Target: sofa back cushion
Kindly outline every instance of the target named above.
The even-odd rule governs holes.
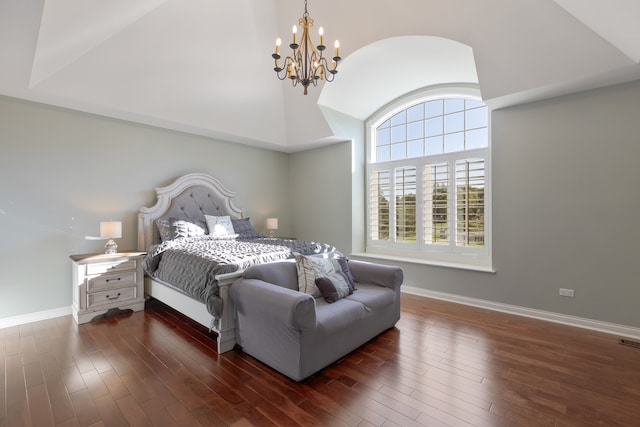
[[[260,280],[279,286],[298,291],[298,275],[295,260],[287,260],[289,261],[284,261],[258,265],[247,268],[242,275],[243,278]]]

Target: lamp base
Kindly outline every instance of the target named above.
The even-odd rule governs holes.
[[[117,253],[117,250],[118,246],[113,239],[109,239],[105,245],[105,254],[113,254]]]
[[[275,236],[275,231],[274,229],[270,229],[269,232],[269,236],[270,238],[274,238]]]

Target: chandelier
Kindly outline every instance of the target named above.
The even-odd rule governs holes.
[[[303,30],[299,44],[296,38],[298,29],[295,24],[292,29],[293,35],[293,41],[289,46],[292,50],[291,54],[286,57],[281,67],[279,62],[281,58],[279,51],[281,43],[280,37],[276,41],[275,53],[271,54],[275,61],[274,70],[280,80],[290,79],[293,86],[302,85],[304,89],[304,95],[307,95],[309,85],[317,86],[318,80],[332,81],[337,73],[336,67],[341,59],[339,55],[339,41],[335,41],[335,56],[331,59],[332,63],[330,67],[327,58],[323,56],[326,47],[323,43],[323,28],[319,27],[319,44],[315,47],[308,30],[313,26],[314,22],[307,11],[307,1],[305,0],[305,10],[303,16],[298,21]]]

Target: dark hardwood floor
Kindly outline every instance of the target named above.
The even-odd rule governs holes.
[[[79,326],[68,316],[0,330],[0,426],[269,426],[505,426],[640,426],[640,349],[620,345],[616,336],[410,295],[403,295],[401,321],[392,329],[302,383],[293,382],[238,350],[218,356],[214,340],[201,328],[155,300],[148,303],[145,312],[122,314]]]

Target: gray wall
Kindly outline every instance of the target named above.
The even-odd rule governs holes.
[[[245,209],[259,231],[263,231],[265,217],[279,216],[280,233],[288,235],[291,231],[290,202],[288,190],[289,176],[288,155],[86,114],[0,96],[0,318],[71,306],[71,269],[68,255],[101,251],[105,241],[85,241],[85,235],[95,236],[99,234],[99,222],[110,219],[123,221],[123,237],[117,241],[121,250],[136,248],[138,208],[155,204],[154,187],[165,186],[184,173],[201,172],[211,174],[237,194],[236,205]]]
[[[638,165],[640,158],[640,81],[495,111],[492,115],[493,245],[494,274],[402,263],[408,285],[430,290],[636,327],[640,327],[640,289],[638,275],[640,231],[637,225],[640,208]],[[559,287],[575,289],[575,298],[559,297]]]
[[[291,209],[293,221],[293,237],[305,240],[318,240],[330,243],[337,247],[342,252],[347,253],[351,252],[351,219],[352,215],[351,178],[351,142],[343,142],[316,149],[308,150],[292,154],[290,159],[291,193]]]
[[[356,239],[364,233],[364,211],[353,208],[362,200],[362,128],[352,124],[354,141],[288,155],[127,123],[0,97],[0,318],[69,305],[71,300],[69,254],[101,250],[102,242],[85,241],[84,236],[98,233],[98,221],[111,218],[124,220],[124,237],[119,242],[122,248],[135,247],[137,208],[154,203],[153,187],[170,183],[176,177],[189,172],[208,172],[238,193],[238,202],[261,226],[268,215],[280,217],[279,234],[331,242],[344,252],[359,251],[363,242]],[[640,299],[636,265],[640,233],[635,225],[639,209],[637,163],[640,158],[640,81],[492,112],[494,274],[402,263],[407,285],[421,288],[636,327],[640,327],[637,305]],[[558,287],[575,289],[575,299],[558,297]]]

